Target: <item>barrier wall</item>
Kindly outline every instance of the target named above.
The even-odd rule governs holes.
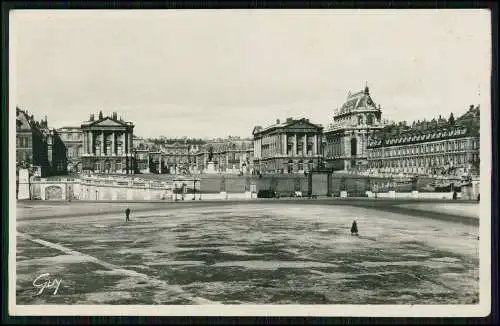
[[[170,182],[151,179],[145,181],[135,177],[128,178],[96,177],[84,177],[72,180],[68,179],[31,181],[29,185],[32,199],[53,200],[117,200],[121,201],[132,200],[181,200],[204,199],[208,200],[231,199],[249,199],[256,198],[260,190],[274,190],[279,197],[293,197],[299,192],[304,196],[358,197],[399,198],[416,198],[453,199],[453,192],[429,192],[414,190],[419,188],[418,182],[411,182],[391,179],[352,175],[342,175],[323,173],[314,173],[311,175],[295,174],[251,176],[205,175],[197,179],[174,180]],[[479,193],[479,183],[475,180],[471,186],[462,186],[462,191],[458,193],[458,198],[477,200]],[[429,178],[422,183],[426,184],[433,179]],[[23,193],[20,199],[29,198]],[[20,184],[19,189],[27,188]]]
[[[422,192],[415,191],[411,192],[388,192],[376,193],[368,192],[366,197],[373,198],[396,199],[445,199],[449,200],[453,199],[453,192],[444,192],[438,193]],[[457,199],[469,199],[463,197],[460,193],[457,193]]]

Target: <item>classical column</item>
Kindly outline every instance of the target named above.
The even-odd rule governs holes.
[[[114,156],[116,155],[115,142],[115,133],[113,130],[111,134],[112,140],[111,155]]]
[[[313,153],[314,155],[318,155],[320,153],[320,149],[318,147],[318,136],[316,133],[314,136],[314,146]]]
[[[122,144],[123,144],[124,155],[128,154],[128,141],[127,132],[125,132],[127,131],[123,132],[122,136],[123,140]]]
[[[87,154],[88,152],[88,144],[86,134],[84,131],[83,136],[83,142],[84,154]]]
[[[295,133],[294,132],[293,137],[294,137],[293,146],[292,156],[296,156],[297,152],[297,134]]]
[[[308,152],[307,154],[307,134],[306,132],[303,136],[303,151],[302,155],[305,156],[307,156]]]
[[[88,135],[90,139],[89,143],[90,149],[89,147],[89,151],[91,155],[95,155],[94,142],[93,132],[91,131],[89,131]]]
[[[86,132],[83,132],[84,142],[84,153],[88,154],[92,153],[90,151],[90,139],[89,134],[86,130]]]
[[[350,138],[348,134],[345,138],[344,136],[344,152],[343,154],[347,157],[351,157],[351,156]]]
[[[128,146],[129,150],[128,152],[130,155],[132,148],[132,133],[128,133],[128,138],[129,148]]]
[[[105,152],[106,147],[105,144],[104,131],[101,131],[101,157],[103,154],[107,154]]]
[[[287,156],[288,152],[287,154],[287,134],[285,133],[283,134],[282,135],[282,152],[284,156]]]

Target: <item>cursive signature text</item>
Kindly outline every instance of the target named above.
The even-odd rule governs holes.
[[[54,289],[53,295],[56,295],[60,286],[62,282],[62,279],[55,279],[55,278],[51,280],[50,275],[49,273],[45,273],[40,275],[33,281],[33,286],[38,289],[40,291],[36,294],[39,295],[43,293],[45,289]]]

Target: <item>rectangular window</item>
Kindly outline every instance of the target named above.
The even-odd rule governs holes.
[[[302,142],[299,142],[297,145],[297,153],[300,153],[300,155],[303,151],[303,146]]]

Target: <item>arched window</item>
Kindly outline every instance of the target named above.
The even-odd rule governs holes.
[[[367,125],[372,125],[373,123],[373,121],[374,119],[372,114],[369,114],[367,117]]]
[[[287,171],[288,173],[292,173],[293,171],[293,161],[291,160],[289,160],[287,164]]]
[[[364,116],[360,115],[357,117],[358,121],[358,125],[363,124],[363,117]]]
[[[107,172],[111,170],[111,164],[109,160],[106,160],[105,165],[105,171]]]
[[[298,165],[298,170],[301,171],[304,169],[303,162],[302,160],[299,160]]]
[[[357,154],[357,140],[356,138],[352,138],[351,141],[351,156],[356,156]]]

